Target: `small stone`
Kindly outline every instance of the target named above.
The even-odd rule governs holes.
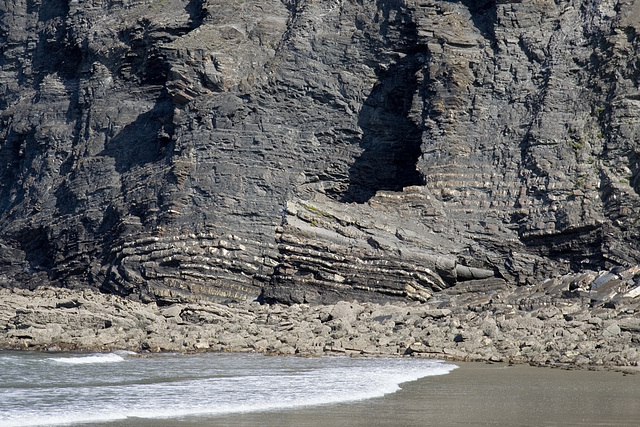
[[[621,329],[618,324],[614,323],[613,323],[607,327],[603,330],[603,336],[608,337],[616,336],[620,335]]]

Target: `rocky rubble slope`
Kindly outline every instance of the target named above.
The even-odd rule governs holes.
[[[250,302],[225,305],[207,301],[161,305],[136,302],[129,299],[90,290],[78,291],[56,288],[41,288],[35,291],[0,289],[0,348],[7,349],[106,351],[124,349],[140,352],[171,351],[185,352],[211,351],[258,352],[269,354],[380,356],[404,356],[446,358],[455,360],[524,363],[555,366],[608,367],[635,372],[640,364],[640,300],[633,297],[640,292],[628,278],[634,271],[621,271],[617,273],[570,275],[545,282],[538,286],[506,287],[503,281],[468,281],[442,292],[427,302],[401,302],[389,304],[346,302],[322,305],[296,304],[285,306],[280,304],[266,305]]]
[[[457,0],[88,0],[4,0],[0,6],[0,286],[25,288],[48,285],[71,288],[87,285],[109,292],[170,304],[198,296],[220,301],[262,299],[285,303],[407,300],[428,301],[437,293],[470,280],[526,285],[572,272],[634,267],[640,260],[639,235],[640,201],[638,52],[640,37],[640,3],[633,0]]]

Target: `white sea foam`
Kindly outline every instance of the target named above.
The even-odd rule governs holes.
[[[0,426],[13,426],[55,425],[114,421],[135,418],[155,419],[276,410],[349,402],[379,397],[399,390],[402,383],[429,376],[447,374],[457,366],[429,360],[385,359],[307,359],[291,357],[265,357],[257,355],[225,355],[161,356],[150,358],[132,358],[130,363],[119,365],[103,365],[98,369],[92,369],[89,363],[104,363],[104,359],[123,358],[119,355],[111,353],[78,357],[56,357],[61,369],[66,372],[63,363],[88,364],[77,384],[52,385],[44,383],[27,387],[21,384],[13,388],[0,388]]]
[[[49,426],[70,425],[83,423],[91,423],[110,422],[127,419],[127,417],[118,415],[117,413],[98,415],[88,413],[86,414],[63,414],[47,415],[43,416],[35,414],[31,416],[27,413],[21,416],[12,418],[4,418],[0,415],[0,420],[2,427],[28,427]]]
[[[131,356],[139,354],[135,352],[134,351],[124,350],[116,350],[112,352],[115,354],[126,356]]]
[[[53,357],[49,359],[54,362],[67,364],[78,365],[91,364],[110,363],[114,363],[123,362],[125,359],[121,355],[113,353],[106,353],[102,354],[95,354],[83,356],[67,357]]]

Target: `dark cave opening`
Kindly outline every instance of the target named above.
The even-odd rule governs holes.
[[[343,202],[366,203],[378,190],[401,191],[405,187],[424,184],[424,177],[415,167],[421,154],[422,128],[411,119],[410,114],[414,96],[418,89],[418,80],[416,74],[421,67],[415,55],[408,55],[380,74],[380,79],[365,101],[359,115],[358,124],[363,132],[360,144],[363,151],[350,168],[349,173],[349,186],[342,198]]]

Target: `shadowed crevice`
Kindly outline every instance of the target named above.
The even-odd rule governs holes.
[[[460,3],[467,7],[471,15],[472,22],[485,39],[495,41],[495,34],[494,29],[497,19],[496,0],[445,0],[451,3]]]
[[[349,172],[350,178],[348,189],[341,201],[363,203],[370,199],[378,190],[401,191],[405,187],[425,184],[422,175],[415,167],[421,154],[422,129],[409,118],[414,95],[418,90],[417,73],[421,66],[415,55],[409,55],[392,66],[383,74],[363,105],[357,122],[363,132],[361,146],[364,150],[351,167]]]
[[[136,120],[125,127],[105,144],[105,150],[100,154],[109,156],[115,159],[117,172],[124,173],[136,166],[140,166],[157,160],[162,157],[163,147],[171,138],[173,134],[173,106],[170,97],[166,94],[158,99],[153,109],[138,116]]]

